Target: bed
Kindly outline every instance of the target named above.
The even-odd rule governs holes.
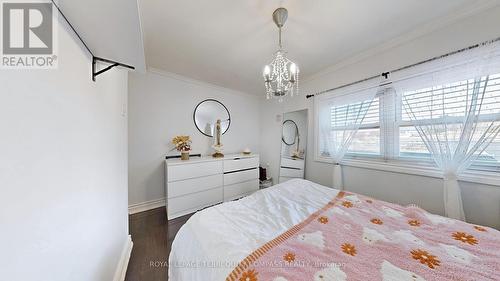
[[[169,259],[169,280],[175,281],[222,280],[264,280],[279,281],[302,280],[360,280],[368,275],[371,280],[448,280],[452,278],[459,280],[500,280],[500,232],[490,228],[476,226],[430,214],[415,207],[403,207],[359,195],[328,188],[305,180],[295,179],[255,193],[247,197],[208,208],[193,215],[179,231],[174,240]],[[306,257],[310,263],[298,265],[299,256]],[[275,259],[283,259],[278,266],[268,266]],[[425,252],[420,248],[431,249],[435,256]],[[348,243],[340,243],[344,240],[354,241],[352,245]],[[442,244],[441,240],[447,241],[455,245]],[[449,231],[451,236],[445,236],[444,231]],[[329,229],[317,230],[328,225]],[[461,235],[463,228],[467,232]],[[467,269],[474,265],[476,269]]]

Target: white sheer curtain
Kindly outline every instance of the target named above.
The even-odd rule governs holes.
[[[318,123],[319,156],[333,159],[333,188],[342,190],[344,189],[340,162],[344,157],[348,150],[368,111],[377,93],[378,88],[372,81],[369,83],[357,84],[358,90],[352,88],[347,88],[327,94],[320,95],[315,98],[315,109],[317,113]]]
[[[457,177],[472,165],[482,154],[488,146],[500,134],[500,76],[498,44],[494,44],[469,51],[419,67],[413,71],[431,70],[394,83],[394,87],[401,97],[403,109],[402,115],[411,121],[437,166],[443,172],[444,186],[444,203],[446,216],[457,219],[465,220],[461,192]]]

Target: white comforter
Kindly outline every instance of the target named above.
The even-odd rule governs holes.
[[[338,194],[338,190],[329,188],[304,180],[295,179],[257,192],[240,200],[224,203],[201,211],[192,216],[178,232],[173,243],[169,259],[169,281],[211,281],[224,280],[239,262],[259,247],[302,221],[317,210],[322,207]]]

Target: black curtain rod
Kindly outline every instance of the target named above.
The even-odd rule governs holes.
[[[60,8],[55,2],[54,0],[51,0],[52,4],[54,5],[65,21],[91,56],[92,56],[92,80],[95,81],[96,77],[101,74],[115,67],[119,66],[134,70],[136,67],[129,65],[111,60],[95,56],[94,54],[73,26],[65,15]],[[110,64],[109,66],[99,71],[97,71],[96,65],[97,61]]]
[[[425,60],[412,64],[398,68],[388,72],[384,72],[380,75],[376,75],[353,82],[339,86],[326,90],[313,94],[306,95],[307,100],[312,97],[350,86],[383,76],[386,80],[391,72],[392,73],[410,68],[423,64],[436,60],[445,58],[452,55],[487,45],[500,41],[500,37],[497,38],[473,45],[465,48],[442,55]]]

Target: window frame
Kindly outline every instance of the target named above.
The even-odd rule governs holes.
[[[383,135],[382,134],[382,123],[381,118],[382,114],[382,109],[381,102],[383,97],[383,93],[378,93],[374,98],[374,99],[378,99],[378,122],[376,122],[365,124],[361,124],[359,127],[358,131],[361,130],[366,129],[370,130],[371,129],[378,129],[379,131],[379,136]],[[366,153],[351,151],[350,152],[349,148],[344,157],[360,157],[373,158],[377,158],[381,157],[383,152],[382,148],[381,139],[379,139],[379,150],[378,154],[374,153]],[[370,109],[368,109],[368,114],[370,111]],[[371,104],[370,107],[372,106]]]
[[[375,97],[379,99],[379,121],[375,127],[371,122],[369,125],[363,125],[359,128],[378,128],[380,131],[380,155],[363,153],[347,152],[340,164],[347,166],[407,174],[417,175],[438,178],[442,178],[442,173],[436,166],[431,157],[405,157],[400,155],[400,128],[413,126],[411,121],[403,120],[402,112],[403,108],[402,99],[402,94],[388,91],[391,88],[386,88]],[[491,165],[488,170],[487,165],[473,165],[458,177],[459,180],[490,185],[500,185],[500,163],[497,165]],[[319,117],[318,110],[315,110],[314,154],[314,159],[316,162],[333,163],[332,158],[321,154],[319,144]],[[395,106],[391,110],[387,111],[387,106]],[[484,121],[492,120],[485,116]],[[386,114],[389,112],[393,114]]]

